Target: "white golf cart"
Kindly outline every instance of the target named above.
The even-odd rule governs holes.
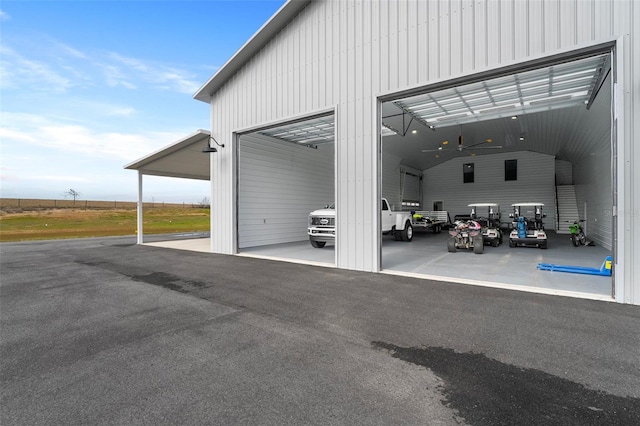
[[[471,208],[470,218],[477,221],[482,225],[482,235],[484,244],[488,244],[494,247],[498,247],[502,242],[503,237],[500,227],[500,222],[501,214],[499,205],[495,203],[475,203],[467,205]]]
[[[528,246],[534,246],[543,249],[547,249],[547,235],[544,229],[544,224],[542,219],[547,216],[542,211],[544,204],[540,203],[512,203],[513,211],[509,216],[513,219],[511,232],[509,238],[509,247]]]

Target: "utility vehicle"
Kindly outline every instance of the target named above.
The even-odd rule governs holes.
[[[482,226],[478,221],[472,220],[459,220],[454,223],[454,227],[448,230],[450,237],[447,244],[448,252],[455,253],[459,249],[473,249],[474,254],[482,254],[484,250],[484,245],[482,233]]]
[[[512,204],[513,212],[509,215],[513,220],[512,225],[512,229],[509,236],[509,247],[528,246],[534,246],[543,249],[547,249],[547,235],[544,229],[543,218],[547,217],[543,212],[544,203],[529,202],[527,203],[518,203]]]
[[[470,218],[479,222],[482,226],[482,235],[484,244],[488,244],[494,247],[498,247],[502,243],[503,237],[500,227],[500,218],[501,220],[500,206],[495,203],[476,203],[467,205],[471,208]]]

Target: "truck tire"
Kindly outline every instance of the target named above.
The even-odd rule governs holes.
[[[322,248],[325,246],[326,242],[322,241],[317,241],[310,239],[310,241],[311,245],[315,248]]]
[[[447,243],[448,252],[454,253],[457,251],[456,246],[455,239],[450,237]]]
[[[412,241],[413,235],[413,227],[409,221],[408,220],[405,224],[404,230],[401,232],[402,240],[408,242]]]

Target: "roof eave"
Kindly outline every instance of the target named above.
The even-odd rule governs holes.
[[[130,163],[124,166],[124,169],[137,170],[142,168],[146,165],[177,151],[187,146],[191,145],[204,139],[208,139],[210,135],[210,131],[200,129],[192,134],[182,139]]]
[[[236,53],[194,94],[193,98],[208,103],[215,92],[252,57],[263,47],[289,22],[305,7],[313,0],[288,0]]]

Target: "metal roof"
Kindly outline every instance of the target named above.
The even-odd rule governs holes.
[[[194,133],[157,151],[124,166],[125,169],[137,170],[146,175],[151,175],[184,178],[204,180],[210,180],[210,155],[202,152],[208,142],[211,132],[200,129]]]
[[[261,49],[289,22],[303,9],[312,1],[310,0],[289,0],[224,64],[194,95],[194,99],[209,103],[211,98],[215,92]]]

